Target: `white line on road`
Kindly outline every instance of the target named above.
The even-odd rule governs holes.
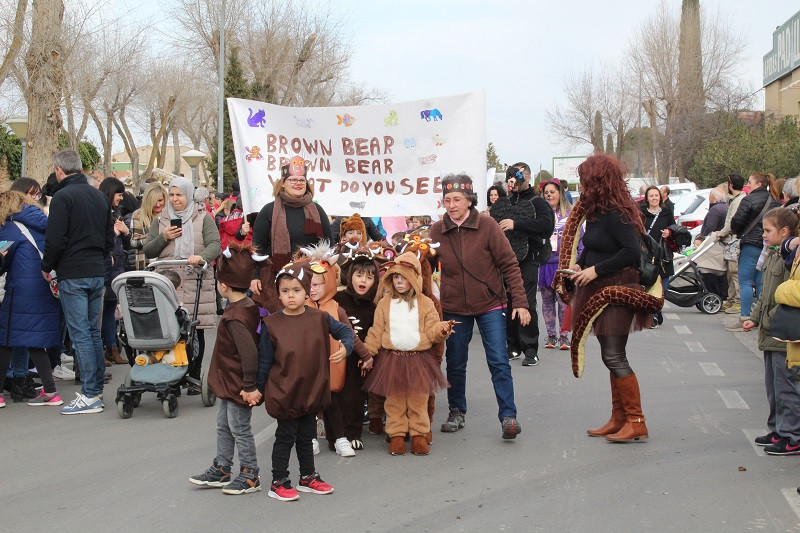
[[[682,325],[675,325],[674,327],[677,333],[680,334],[691,335],[692,333],[688,326]]]
[[[716,363],[712,362],[699,362],[699,364],[706,376],[723,376],[725,375],[721,369],[720,369]]]
[[[685,343],[691,352],[706,352],[706,350],[700,342],[694,341],[686,341]]]
[[[663,313],[663,317],[666,319],[675,320],[680,320],[680,316],[676,313]]]
[[[765,434],[767,432],[764,430],[746,429],[742,429],[743,433],[745,434],[748,441],[750,443],[758,457],[770,457],[763,452],[763,448],[755,444],[755,438]]]
[[[750,408],[737,391],[733,390],[725,389],[718,389],[717,392],[725,404],[727,408],[732,409],[744,409],[746,410]]]
[[[259,432],[254,436],[255,444],[257,446],[261,445],[274,435],[275,430],[277,426],[277,422],[274,422],[268,426],[264,429]]]
[[[790,506],[797,516],[800,518],[800,495],[795,488],[782,488],[781,491]]]

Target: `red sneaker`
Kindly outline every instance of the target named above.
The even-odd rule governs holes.
[[[299,493],[291,485],[289,478],[283,478],[285,479],[273,481],[268,495],[273,498],[277,499],[280,501],[291,501],[299,499]]]
[[[297,491],[306,492],[317,494],[329,494],[334,492],[334,488],[322,480],[317,472],[311,474],[306,476],[301,476],[298,484]]]

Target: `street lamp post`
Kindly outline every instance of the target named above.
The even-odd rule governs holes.
[[[22,149],[21,177],[26,175],[26,141],[28,126],[28,121],[27,117],[14,117],[6,121],[6,123],[12,130],[16,136],[21,140]]]
[[[187,164],[189,164],[192,170],[192,181],[196,188],[198,183],[197,166],[206,158],[206,154],[198,150],[193,149],[183,153],[181,156]]]

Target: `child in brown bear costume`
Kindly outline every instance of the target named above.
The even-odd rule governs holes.
[[[432,350],[432,345],[447,338],[452,330],[452,323],[441,321],[431,300],[422,294],[421,264],[414,253],[404,253],[383,266],[387,269],[380,284],[390,293],[378,303],[372,327],[369,331],[365,343],[369,352],[374,355],[380,353],[380,362],[367,379],[365,385],[368,391],[385,397],[386,432],[390,438],[389,452],[393,455],[404,455],[406,451],[404,437],[407,432],[411,435],[411,452],[417,455],[427,455],[430,449],[426,437],[430,430],[430,419],[428,415],[428,397],[448,384]]]

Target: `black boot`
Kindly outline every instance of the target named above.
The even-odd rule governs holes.
[[[36,389],[24,378],[13,378],[12,401],[16,403],[26,402],[27,400],[35,398],[37,395]]]

